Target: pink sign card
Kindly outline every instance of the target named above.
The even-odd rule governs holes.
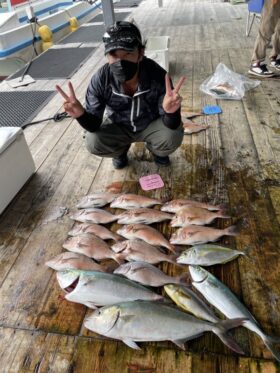
[[[161,188],[164,186],[164,183],[160,175],[156,174],[154,174],[150,175],[144,176],[139,179],[140,184],[142,189],[146,191],[149,190]]]

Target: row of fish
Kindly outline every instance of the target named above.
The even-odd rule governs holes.
[[[168,304],[164,303],[164,298],[160,295],[135,282],[117,275],[93,271],[87,271],[69,270],[56,273],[60,286],[67,292],[66,299],[86,305],[91,308],[103,306],[85,320],[85,326],[89,329],[105,336],[121,340],[132,348],[138,348],[135,342],[140,341],[154,341],[171,340],[182,348],[185,341],[199,336],[206,331],[213,331],[230,348],[237,352],[242,353],[241,349],[231,337],[225,333],[228,329],[242,325],[258,334],[275,357],[280,360],[275,344],[280,342],[280,338],[271,337],[265,334],[249,311],[227,287],[211,274],[199,266],[189,266],[193,286],[216,308],[231,320],[221,321],[197,295],[187,288],[178,287],[178,285],[166,285],[165,290],[180,307],[207,321],[199,319],[181,312]],[[136,275],[130,267],[125,269],[125,265],[114,272],[131,276],[139,281],[140,272]],[[145,264],[133,263],[135,268],[143,271],[150,267]],[[157,278],[155,268],[151,270],[155,275],[153,280]],[[156,301],[163,302],[159,304],[152,303]],[[180,284],[183,279],[176,279]],[[155,287],[160,283],[154,283]]]
[[[139,348],[135,342],[171,340],[183,349],[185,341],[196,337],[207,331],[212,331],[230,348],[239,353],[243,352],[232,337],[227,334],[227,330],[242,325],[258,334],[277,359],[280,357],[274,346],[280,339],[271,337],[264,334],[253,317],[228,288],[207,271],[197,265],[205,266],[226,262],[246,253],[220,246],[206,243],[215,241],[224,235],[236,235],[236,227],[230,227],[223,230],[203,226],[218,217],[229,217],[223,212],[221,207],[187,200],[176,200],[163,204],[157,200],[139,196],[139,201],[133,194],[119,195],[108,193],[87,197],[77,207],[84,209],[73,215],[73,219],[83,223],[74,225],[62,247],[72,251],[63,253],[45,263],[57,271],[57,280],[66,293],[65,299],[84,304],[91,308],[101,307],[85,320],[85,326],[89,329],[105,336],[121,340],[132,348]],[[197,218],[195,225],[183,226],[174,233],[169,242],[162,233],[146,224],[167,220],[182,219],[183,210],[191,212]],[[189,264],[189,271],[179,276],[169,276],[154,265],[164,261],[181,264]],[[207,299],[206,300],[231,320],[220,320],[204,301],[197,296],[190,288],[191,283]],[[175,308],[162,296],[144,286],[155,287],[164,286],[165,291],[180,308],[194,315],[189,315]],[[98,208],[110,203],[110,207],[128,209],[123,213],[115,215]],[[119,220],[119,224],[128,224],[121,227],[115,233],[100,225]],[[98,261],[109,258],[115,260],[120,266],[113,268],[94,262],[92,258]],[[177,254],[174,244],[194,246]],[[161,211],[148,208],[157,205],[161,205]],[[165,254],[160,248],[166,248],[171,254]],[[109,245],[105,240],[114,240],[114,244]],[[203,213],[203,221],[198,213]]]

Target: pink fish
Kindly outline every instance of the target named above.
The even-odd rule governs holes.
[[[146,208],[138,208],[140,209],[135,209],[126,211],[120,214],[118,218],[118,224],[132,224],[137,223],[150,224],[163,221],[172,219],[172,215],[163,212],[158,210]]]
[[[224,235],[235,236],[237,235],[237,229],[234,225],[224,229],[217,229],[209,227],[192,225],[190,225],[179,229],[174,233],[172,235],[170,241],[172,244],[185,245],[192,245],[201,244],[209,242],[214,242]]]
[[[143,262],[131,262],[120,265],[117,269],[114,270],[114,274],[120,274],[133,281],[135,281],[147,286],[158,287],[163,286],[167,284],[183,284],[185,285],[189,283],[190,277],[189,273],[185,273],[179,276],[168,276],[158,268],[149,263]]]
[[[203,208],[212,211],[220,210],[222,206],[218,206],[202,202],[192,200],[184,199],[176,199],[166,203],[161,207],[161,211],[169,212],[171,213],[175,213],[180,210],[183,206],[189,205],[191,206]]]
[[[105,227],[104,226],[92,223],[93,224],[82,223],[84,224],[76,224],[68,234],[71,236],[75,236],[86,233],[91,234],[93,234],[103,240],[109,240],[120,241],[123,239],[119,235],[111,231]]]
[[[123,194],[121,195],[115,199],[113,201],[110,206],[110,207],[114,208],[131,209],[146,207],[150,207],[158,204],[162,204],[162,202],[156,199],[149,198],[141,195],[131,194]]]
[[[118,258],[123,259],[127,261],[139,261],[146,262],[152,264],[156,264],[165,261],[176,264],[176,259],[179,255],[169,255],[163,254],[160,250],[153,246],[141,240],[127,240],[115,244],[111,247],[114,252],[118,253]]]
[[[62,271],[68,269],[92,270],[95,271],[106,272],[105,267],[101,266],[100,264],[96,263],[90,258],[84,255],[73,252],[64,252],[54,257],[45,263],[45,265],[46,265],[53,269],[57,271]]]
[[[106,242],[99,238],[91,234],[85,234],[79,236],[71,237],[67,238],[62,247],[70,251],[78,253],[83,254],[98,261],[111,258],[119,263],[122,261],[119,261]]]
[[[82,209],[91,208],[102,207],[110,203],[116,198],[118,197],[118,194],[116,194],[108,192],[99,192],[101,193],[96,193],[89,195],[83,197],[77,205],[77,208]]]
[[[231,218],[222,211],[212,212],[206,209],[192,206],[190,205],[185,205],[178,211],[171,221],[171,227],[183,227],[191,224],[196,225],[201,225],[210,224],[214,219],[219,218]]]
[[[109,212],[105,210],[94,208],[90,208],[88,209],[84,209],[77,212],[70,216],[71,219],[84,223],[107,224],[117,220],[119,216],[115,215],[114,215]]]
[[[186,119],[188,120],[184,120],[183,125],[185,135],[186,134],[198,133],[199,132],[207,129],[211,126],[207,125],[201,125],[193,122],[193,121]]]
[[[140,239],[152,245],[157,246],[161,246],[166,248],[173,252],[175,252],[175,247],[169,243],[169,241],[157,230],[147,225],[141,224],[131,224],[129,225],[125,225],[121,227],[121,228],[117,230],[117,233],[124,237],[128,239]]]

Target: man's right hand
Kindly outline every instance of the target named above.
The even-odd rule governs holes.
[[[64,105],[64,109],[71,117],[76,118],[77,118],[84,114],[85,110],[81,103],[80,102],[76,97],[72,83],[69,80],[68,85],[70,91],[70,95],[67,95],[62,89],[59,85],[56,85],[56,89],[61,95],[65,100]]]

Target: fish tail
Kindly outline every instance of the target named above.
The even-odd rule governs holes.
[[[121,254],[116,254],[111,257],[120,265],[125,263],[124,256]]]
[[[238,230],[237,226],[233,226],[235,225],[229,227],[225,229],[224,230],[224,231],[226,235],[235,236],[239,233]]]
[[[215,327],[212,329],[215,334],[219,337],[224,344],[234,351],[240,354],[244,354],[244,352],[234,339],[228,334],[227,333],[228,330],[239,326],[243,325],[247,319],[243,318],[234,318],[236,319],[231,319],[223,320],[217,323]]]
[[[275,337],[264,335],[263,338],[262,337],[264,343],[268,349],[277,360],[278,361],[280,361],[280,350],[274,345],[276,344],[280,344],[280,339],[279,337]]]
[[[191,278],[189,272],[187,272],[183,273],[183,274],[179,276],[179,280],[180,284],[184,285],[188,284],[191,285]]]
[[[225,209],[219,209],[221,210],[217,211],[217,217],[224,218],[230,218],[232,217],[228,214],[227,213]]]
[[[177,264],[176,260],[179,255],[177,254],[171,254],[173,255],[169,255],[166,257],[166,261],[174,264]]]
[[[166,244],[166,246],[165,247],[169,250],[175,254],[176,253],[176,249],[174,245],[170,244]]]

